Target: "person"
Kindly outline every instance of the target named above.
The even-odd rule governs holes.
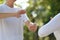
[[[22,8],[14,8],[14,6],[13,6],[15,1],[17,0],[6,0],[6,3],[5,3],[1,5],[0,6],[0,40],[23,40],[23,28],[24,24],[26,24],[29,30],[33,32],[35,32],[37,28],[37,27],[34,22],[33,24],[29,19],[26,14],[26,11],[21,9]]]
[[[44,37],[52,33],[54,33],[54,34],[56,38],[56,40],[60,40],[60,13],[58,14],[53,18],[50,20],[52,21],[50,21],[46,24],[40,28],[39,29],[38,34],[40,37]]]

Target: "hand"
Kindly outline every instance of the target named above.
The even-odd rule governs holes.
[[[37,29],[37,25],[35,23],[31,23],[28,28],[30,31],[35,32]]]
[[[18,13],[21,14],[25,14],[27,12],[24,10],[19,10]]]
[[[20,10],[16,13],[16,16],[18,19],[21,15],[26,13],[26,11],[24,10]]]

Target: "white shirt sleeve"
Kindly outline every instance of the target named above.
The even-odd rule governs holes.
[[[41,27],[38,31],[38,34],[40,37],[44,37],[54,32],[55,31],[59,30],[60,28],[60,12],[59,14],[55,16],[52,20],[45,25]]]
[[[23,17],[23,21],[25,22],[30,19],[28,18],[27,14],[23,14],[22,17]]]

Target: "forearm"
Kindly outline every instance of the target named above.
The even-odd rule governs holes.
[[[0,18],[3,18],[14,17],[16,16],[16,13],[0,13]]]
[[[38,34],[40,37],[44,37],[60,29],[60,14],[56,16],[55,16],[52,20],[45,25],[40,28],[38,32]]]

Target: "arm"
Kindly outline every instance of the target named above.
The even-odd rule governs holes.
[[[25,23],[30,31],[35,32],[37,29],[37,27],[35,23],[33,23],[28,20],[25,22]]]
[[[37,28],[36,24],[31,22],[25,13],[24,15],[23,13],[22,18],[24,22],[27,26],[29,30],[35,32]]]
[[[16,13],[0,13],[0,18],[4,18],[11,17],[16,17]]]
[[[59,14],[55,16],[52,20],[45,25],[40,28],[38,32],[38,34],[40,37],[44,37],[60,29],[60,12]]]
[[[27,12],[24,10],[19,10],[18,12],[14,13],[0,13],[0,18],[4,18],[11,17],[20,17],[21,14],[25,14]]]
[[[0,18],[4,18],[11,17],[15,17],[16,15],[16,13],[4,13],[4,8],[3,10],[2,5],[0,5]],[[8,11],[7,10],[7,12],[8,12]]]

